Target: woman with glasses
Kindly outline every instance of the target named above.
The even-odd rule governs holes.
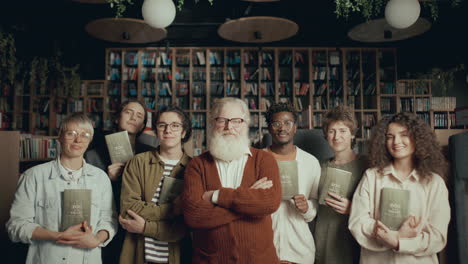
[[[173,194],[177,198],[160,200],[161,193],[164,188],[170,188],[169,183],[175,181],[174,178],[183,180],[184,170],[190,158],[183,150],[182,144],[189,140],[191,133],[191,125],[189,117],[181,108],[175,106],[162,108],[156,115],[154,121],[157,136],[161,145],[155,150],[139,154],[130,160],[124,170],[122,179],[121,210],[119,221],[123,228],[127,231],[120,257],[120,264],[159,263],[187,263],[190,259],[190,245],[187,238],[187,231],[182,214],[181,201],[177,193]]]
[[[117,223],[115,217],[111,184],[105,172],[85,162],[83,156],[93,136],[93,130],[92,121],[82,113],[78,113],[68,116],[63,120],[59,130],[60,154],[57,159],[34,167],[24,172],[21,176],[10,213],[10,218],[6,226],[10,237],[12,241],[30,244],[26,263],[101,263],[101,247],[105,246],[110,242],[117,230]],[[64,201],[63,192],[70,189],[91,190],[91,200],[85,206],[90,208],[90,219],[68,228],[62,227],[64,220],[62,212],[67,208],[63,206]]]
[[[353,151],[358,122],[357,124],[354,112],[351,108],[344,106],[338,106],[328,111],[324,116],[323,124],[322,128],[326,139],[334,152],[334,156],[331,160],[322,161],[322,169],[319,187],[319,197],[325,195],[324,204],[319,204],[318,212],[314,232],[314,237],[316,244],[316,258],[315,263],[321,264],[326,263],[359,263],[359,247],[349,231],[347,227],[351,205],[351,198],[367,166],[367,161],[365,157],[357,154]],[[348,187],[343,196],[337,195],[324,189],[325,183],[330,176],[327,171],[329,167],[351,172],[349,180]]]

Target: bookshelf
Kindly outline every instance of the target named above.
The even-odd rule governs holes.
[[[96,128],[107,130],[112,128],[112,116],[122,101],[133,98],[141,100],[149,111],[156,111],[166,105],[177,104],[189,113],[193,129],[192,145],[195,155],[207,149],[206,129],[212,104],[216,99],[228,96],[240,98],[247,103],[252,117],[249,133],[252,142],[260,141],[267,129],[263,114],[273,102],[287,102],[292,103],[299,114],[299,127],[320,129],[323,115],[327,110],[337,105],[347,105],[354,108],[359,125],[357,136],[358,142],[364,142],[369,138],[371,129],[381,117],[405,110],[415,112],[436,129],[447,129],[458,128],[453,121],[454,117],[454,105],[443,105],[436,107],[438,101],[449,100],[432,97],[430,80],[397,80],[396,50],[391,48],[282,47],[181,47],[161,48],[153,47],[107,48],[105,59],[105,80],[83,80],[78,98],[63,97],[53,89],[46,91],[35,86],[15,84],[15,89],[1,88],[0,109],[3,129],[17,129],[31,134],[56,135],[56,128],[65,115],[75,112],[86,112],[94,120]]]
[[[211,47],[207,48],[187,47],[173,48],[110,48],[106,50],[106,84],[109,98],[115,96],[114,102],[122,101],[128,97],[135,97],[144,101],[148,109],[156,110],[165,105],[176,104],[185,110],[190,114],[194,131],[192,141],[195,155],[207,149],[206,128],[212,103],[218,98],[229,96],[240,98],[246,102],[253,118],[249,130],[249,136],[252,142],[258,142],[267,131],[263,114],[273,102],[287,102],[293,104],[299,113],[310,108],[310,126],[314,128],[320,128],[323,113],[336,105],[347,104],[354,108],[360,124],[358,137],[363,140],[369,137],[370,129],[381,116],[379,95],[380,85],[395,87],[396,77],[396,51],[392,49],[362,48],[339,48],[277,47]],[[307,117],[300,115],[301,119]]]

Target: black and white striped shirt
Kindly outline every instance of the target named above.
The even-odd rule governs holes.
[[[150,237],[145,237],[145,261],[155,263],[168,263],[169,253],[168,242],[164,241],[159,241]],[[164,178],[169,176],[176,165],[180,160],[163,160],[165,164],[163,175],[154,196],[151,201],[156,204],[158,202],[161,191],[162,185]]]

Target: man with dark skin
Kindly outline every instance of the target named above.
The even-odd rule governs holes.
[[[282,201],[278,210],[272,215],[272,219],[274,234],[274,241],[277,253],[282,263],[313,263],[315,256],[315,247],[313,238],[307,223],[313,220],[317,211],[317,193],[320,176],[320,166],[318,161],[315,157],[295,146],[293,142],[297,129],[297,116],[293,107],[284,103],[271,105],[266,114],[266,119],[269,131],[272,137],[272,145],[266,149],[271,152],[277,161],[296,161],[298,169],[298,193],[291,199]]]

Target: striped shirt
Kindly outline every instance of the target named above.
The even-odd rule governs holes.
[[[145,258],[146,262],[157,263],[168,263],[169,250],[168,246],[168,242],[164,241],[159,241],[150,237],[145,237]],[[172,171],[175,167],[179,160],[163,160],[165,164],[164,168],[163,175],[156,191],[151,201],[156,204],[158,202],[160,194],[163,181],[165,177],[169,177]]]

